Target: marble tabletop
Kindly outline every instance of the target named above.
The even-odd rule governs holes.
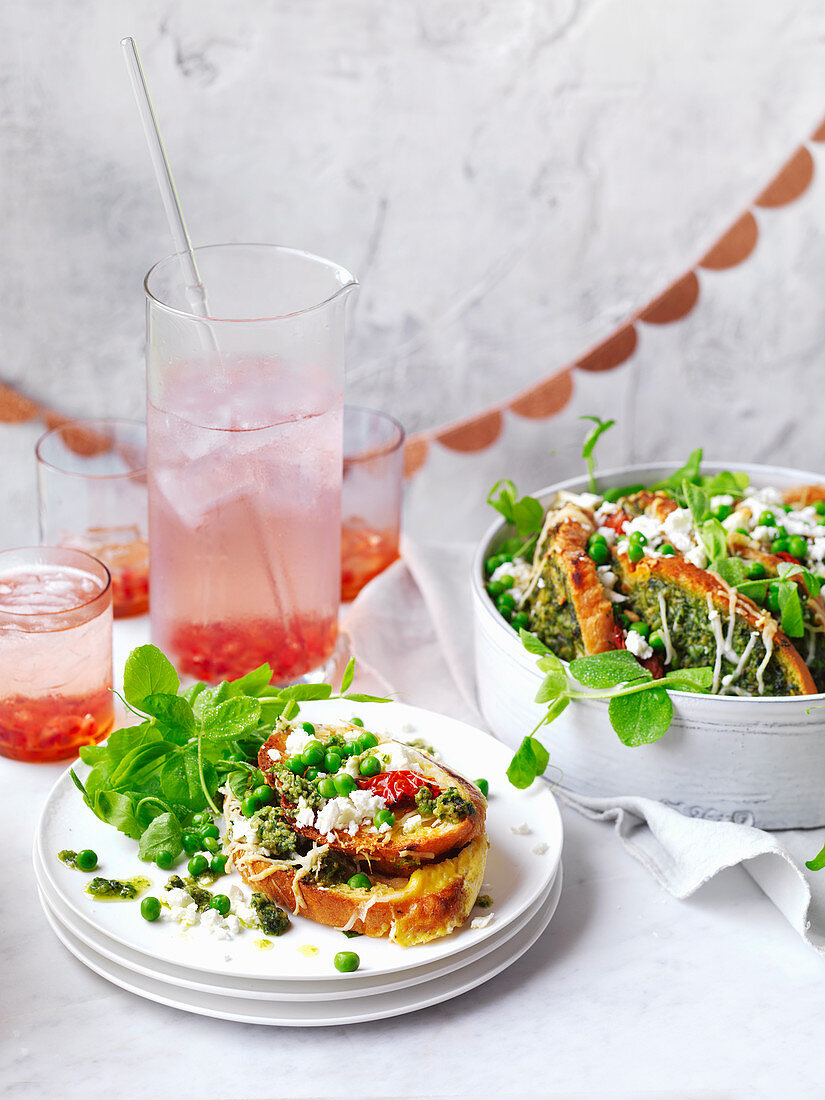
[[[564,886],[557,913],[535,946],[501,975],[452,1001],[401,1017],[364,1024],[313,1029],[261,1027],[204,1018],[149,1002],[113,986],[77,962],[54,937],[38,904],[31,862],[32,838],[42,804],[62,765],[28,765],[0,759],[1,818],[6,851],[0,906],[0,1089],[4,1098],[87,1097],[97,1091],[111,1098],[198,1100],[231,1097],[496,1097],[789,1096],[821,1094],[823,1072],[816,1052],[825,1000],[825,963],[807,948],[742,869],[727,870],[688,901],[674,901],[614,842],[609,829],[565,809]]]

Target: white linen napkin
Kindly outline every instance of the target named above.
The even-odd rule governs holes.
[[[401,559],[366,587],[353,604],[342,623],[357,662],[360,689],[398,692],[403,701],[442,712],[486,729],[476,703],[473,656],[472,612],[469,581],[472,546],[464,543],[428,544],[405,540]],[[620,842],[672,895],[684,899],[723,869],[741,864],[811,947],[825,955],[825,870],[809,874],[803,866],[825,843],[825,829],[769,833],[749,826],[691,818],[657,801],[632,795],[606,798],[584,798],[554,787],[558,798],[591,819],[612,822]]]

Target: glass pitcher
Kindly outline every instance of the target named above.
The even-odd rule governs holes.
[[[343,384],[347,303],[358,282],[339,265],[306,253],[270,245],[221,245],[194,249],[203,290],[187,287],[177,255],[161,261],[147,274],[147,407],[152,640],[168,655],[182,675],[211,683],[240,676],[268,661],[275,685],[323,676],[336,644],[339,589]]]

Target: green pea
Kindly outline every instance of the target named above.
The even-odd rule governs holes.
[[[502,587],[502,593],[512,587],[515,579],[509,574],[505,574],[500,577],[496,583],[500,584]]]
[[[749,536],[749,532],[747,528],[743,527],[736,528],[736,532],[741,534],[745,536]]]
[[[671,556],[675,555],[676,551],[672,544],[666,542],[661,544],[658,548],[661,554],[667,556]]]
[[[511,625],[517,630],[528,630],[530,625],[530,617],[528,613],[523,611],[513,614],[511,621]]]
[[[308,721],[302,723],[301,727],[304,731],[312,736],[316,735],[316,730],[314,725]]]
[[[354,889],[371,890],[372,884],[368,876],[362,873],[354,874],[348,881],[347,884],[350,888]]]
[[[372,733],[367,731],[358,738],[358,751],[363,752],[369,749],[374,748],[378,745],[378,738]]]
[[[298,775],[302,775],[306,766],[301,756],[292,756],[286,762],[286,768],[293,774]]]
[[[515,611],[516,605],[514,597],[506,593],[497,598],[496,602],[496,606],[500,613],[507,611],[511,613]]]
[[[150,922],[154,922],[160,917],[161,909],[160,901],[157,897],[149,896],[141,901],[140,909],[141,915],[144,919]]]
[[[376,827],[379,827],[383,824],[387,824],[391,826],[395,824],[395,815],[391,810],[383,809],[378,811],[374,817],[373,822]]]
[[[275,796],[275,792],[273,788],[266,784],[265,784],[260,787],[256,788],[252,791],[252,797],[256,799],[263,805],[271,803]]]
[[[644,550],[642,546],[637,543],[632,543],[628,546],[627,555],[631,562],[638,562],[644,555]]]
[[[764,511],[759,517],[758,522],[758,526],[762,526],[775,527],[777,523],[776,518],[772,512]]]
[[[630,630],[641,635],[642,637],[647,638],[651,627],[646,622],[636,621],[631,623]]]
[[[199,830],[202,837],[213,837],[217,838],[220,835],[218,827],[213,823],[209,823]]]
[[[786,538],[788,533],[784,526],[781,525],[776,527],[774,533],[774,537],[782,538]]]
[[[616,622],[625,629],[629,629],[630,622],[629,618],[623,613],[614,611],[614,617]]]
[[[317,778],[319,773],[318,769],[314,767],[308,767],[304,774],[304,779],[310,782],[314,782]]]
[[[209,867],[210,871],[214,874],[220,875],[226,873],[227,856],[224,854],[216,854],[211,857]]]
[[[192,818],[192,824],[197,827],[210,824],[212,819],[208,813],[195,813]]]
[[[355,790],[357,785],[355,780],[352,776],[345,772],[341,772],[334,776],[333,781],[335,789],[338,795],[342,796],[346,796],[350,794]]]
[[[382,769],[379,760],[374,756],[367,756],[360,761],[359,768],[360,774],[366,777],[370,777],[378,775]]]
[[[605,542],[592,544],[589,548],[589,555],[597,566],[606,564],[610,559],[610,551]]]
[[[506,591],[506,587],[499,581],[491,581],[487,586],[486,590],[490,597],[495,600]]]
[[[496,559],[497,563],[496,568],[497,568],[506,563],[512,562],[512,556],[509,554],[503,552],[498,554]]]
[[[640,531],[637,530],[630,533],[629,540],[632,545],[634,543],[644,547],[647,543],[647,537]]]
[[[218,911],[222,917],[228,916],[231,906],[231,902],[229,896],[222,894],[214,894],[207,907]]]
[[[317,767],[323,762],[325,754],[325,749],[321,742],[316,739],[311,739],[304,747],[301,753],[301,758],[306,766],[310,766]]]
[[[359,727],[363,728],[364,725],[363,720],[357,717],[353,717],[351,720],[351,724]]]
[[[322,797],[329,799],[336,797],[337,793],[334,781],[331,776],[325,776],[319,781],[318,790]]]
[[[183,849],[187,855],[191,855],[200,849],[200,836],[197,832],[191,831],[184,831],[182,838]]]
[[[170,870],[174,864],[175,861],[171,851],[164,849],[157,853],[155,860],[156,865],[163,870]]]
[[[190,874],[194,877],[206,872],[209,868],[209,861],[206,856],[198,854],[192,857],[188,863],[188,869]]]
[[[332,773],[336,772],[341,768],[342,758],[338,752],[331,751],[326,754],[324,760],[324,767],[328,773]]]
[[[254,815],[261,807],[260,801],[252,795],[245,797],[242,802],[241,807],[243,815],[248,818]]]
[[[662,632],[658,630],[653,630],[648,637],[648,641],[651,647],[655,650],[663,650],[667,647]]]
[[[787,515],[788,514],[791,513],[794,509],[792,505],[788,504],[784,505],[783,504],[783,509]]]
[[[486,799],[489,794],[489,784],[487,780],[483,778],[475,779],[475,784],[480,790]]]
[[[360,958],[355,952],[338,952],[334,958],[334,966],[339,972],[348,973],[356,971],[360,965]]]
[[[816,513],[821,516],[825,516],[825,500],[817,500],[811,505]]]
[[[76,865],[78,869],[85,872],[89,872],[95,869],[98,865],[98,859],[97,854],[92,850],[86,849],[78,852],[76,859]]]
[[[719,520],[723,521],[729,517],[733,512],[733,506],[726,504],[721,504],[712,510],[712,515]]]
[[[757,561],[750,564],[747,570],[747,578],[753,580],[761,580],[767,576],[767,572],[762,563]]]
[[[220,849],[220,841],[217,837],[208,836],[203,839],[202,846],[204,850],[212,854],[217,853]]]
[[[799,535],[795,535],[788,538],[789,548],[789,553],[798,559],[803,559],[807,557],[808,549],[808,544],[806,539]]]
[[[780,607],[779,599],[780,587],[773,581],[768,587],[766,600],[769,610],[774,611],[778,611]]]
[[[497,566],[497,560],[495,556],[493,556],[485,560],[485,571],[487,575],[492,574],[495,570]]]
[[[789,542],[787,538],[780,538],[774,539],[774,540],[771,544],[771,551],[773,554],[786,553],[789,551]]]

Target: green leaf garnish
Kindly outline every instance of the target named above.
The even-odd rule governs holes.
[[[355,663],[354,658],[350,658],[342,677],[341,686],[341,694],[344,694],[349,688],[353,681]]]
[[[173,859],[177,859],[183,850],[182,831],[179,819],[171,811],[156,816],[140,837],[139,850],[139,855],[141,859],[149,861],[154,860],[161,851],[168,850]]]
[[[516,485],[510,479],[501,479],[490,489],[486,502],[502,515],[506,521],[514,527],[520,539],[538,534],[542,526],[544,514],[542,506],[538,500],[529,496],[518,498]]]
[[[619,686],[620,684],[653,679],[652,674],[640,664],[627,649],[618,649],[598,655],[574,659],[569,666],[571,675],[586,687],[601,689]]]
[[[582,456],[587,464],[590,493],[596,493],[594,450],[599,438],[616,423],[614,419],[603,421],[598,416],[581,416],[580,419],[592,421],[595,425],[585,439],[582,450]]]
[[[161,651],[152,645],[145,645],[134,649],[126,661],[124,673],[124,692],[127,702],[132,706],[140,710],[146,698],[155,694],[177,694],[180,686],[179,678],[172,664]]]
[[[526,736],[511,761],[506,773],[511,784],[519,789],[527,789],[535,779],[543,773],[549,762],[549,754],[544,746],[532,736]]]
[[[652,743],[660,739],[670,726],[673,713],[672,703],[665,687],[656,687],[649,691],[635,695],[617,695],[609,700],[609,716],[612,727],[623,744],[632,747]]]

